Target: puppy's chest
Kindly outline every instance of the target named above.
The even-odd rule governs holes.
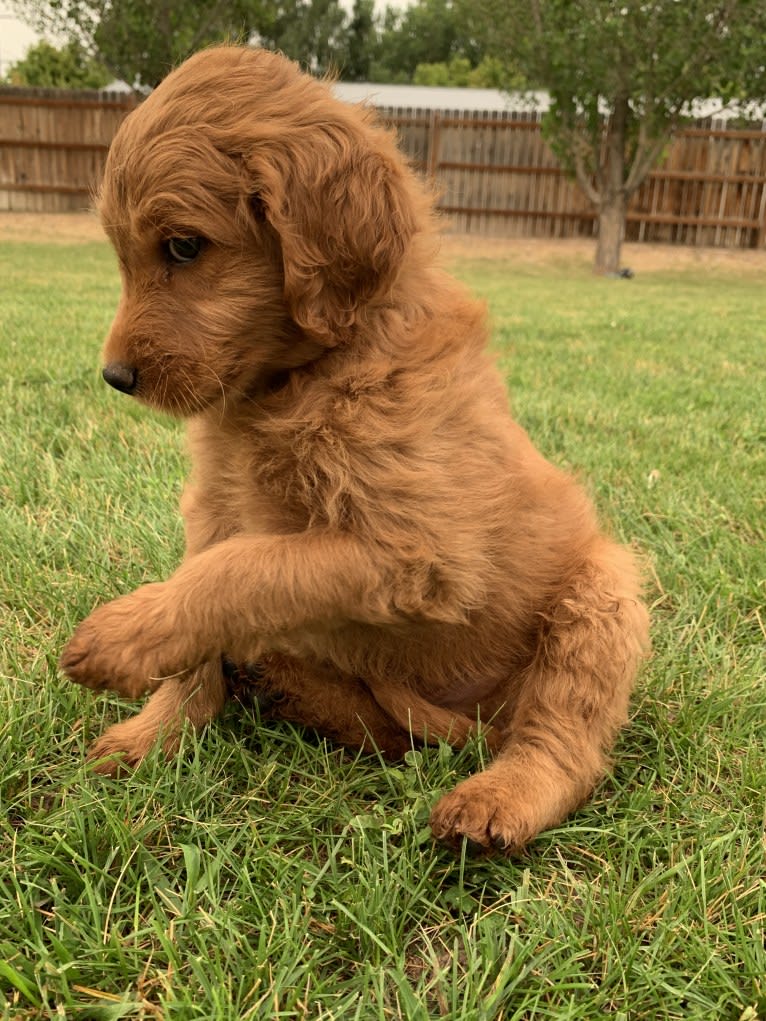
[[[423,410],[404,400],[388,374],[382,383],[376,379],[366,387],[318,381],[275,395],[271,405],[261,406],[251,418],[229,421],[217,439],[226,453],[232,486],[241,488],[243,524],[247,519],[251,500],[284,522],[285,530],[322,526],[345,529],[368,526],[379,505],[411,498],[420,485],[418,466],[433,459],[421,456],[424,443]]]
[[[300,530],[327,517],[329,506],[342,499],[352,483],[354,473],[349,464],[348,451],[329,427],[287,424],[280,429],[271,422],[269,428],[251,428],[234,443],[228,443],[224,484],[229,490],[243,528],[247,530],[267,524],[270,530],[287,531]]]

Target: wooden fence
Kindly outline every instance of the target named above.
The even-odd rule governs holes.
[[[89,209],[93,192],[98,185],[109,145],[121,121],[137,102],[131,95],[48,89],[24,89],[0,87],[0,211],[64,212]]]
[[[539,113],[468,114],[388,109],[380,112],[386,121],[398,130],[403,148],[414,161],[435,179],[441,196],[440,205],[456,231],[486,235],[561,238],[594,235],[597,223],[594,211],[578,186],[563,172],[542,134]],[[727,129],[725,121],[707,120],[681,130],[669,146],[665,160],[650,175],[629,204],[626,231],[628,240],[669,242],[730,247],[764,247],[766,235],[766,124],[740,129]]]
[[[542,134],[538,113],[447,113],[425,110],[381,109],[381,117],[398,131],[402,148],[416,165],[435,178],[442,210],[455,231],[484,235],[559,238],[594,235],[595,215],[579,188],[563,173]],[[627,227],[627,239],[745,248],[766,246],[766,124],[731,130],[722,122],[707,121],[688,127],[675,137],[661,166],[655,169],[630,202]],[[136,105],[131,96],[0,88],[0,210],[62,211],[86,208],[100,175],[108,145],[122,118]]]

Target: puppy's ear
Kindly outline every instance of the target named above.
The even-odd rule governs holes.
[[[396,278],[403,256],[416,229],[416,209],[408,173],[395,151],[388,153],[368,146],[361,137],[350,142],[347,135],[316,128],[302,136],[299,146],[284,147],[267,143],[249,163],[256,179],[260,208],[280,238],[284,268],[285,298],[293,320],[318,342],[330,347],[349,339],[372,299],[384,297]]]

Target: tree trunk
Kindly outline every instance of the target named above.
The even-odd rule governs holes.
[[[620,254],[624,233],[627,200],[625,166],[628,123],[631,115],[628,96],[620,93],[615,99],[612,114],[607,124],[605,144],[604,161],[600,169],[600,200],[598,204],[598,238],[594,272],[603,275],[613,275],[618,273],[620,268]]]
[[[624,236],[626,205],[625,195],[620,193],[602,198],[598,213],[598,236],[594,272],[603,275],[616,275],[620,269],[620,256],[622,243]]]

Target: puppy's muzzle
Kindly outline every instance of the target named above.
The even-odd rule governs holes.
[[[135,391],[138,380],[138,375],[136,370],[132,367],[119,362],[115,362],[107,365],[103,368],[102,373],[103,379],[111,386],[118,390],[127,394],[131,394]]]

